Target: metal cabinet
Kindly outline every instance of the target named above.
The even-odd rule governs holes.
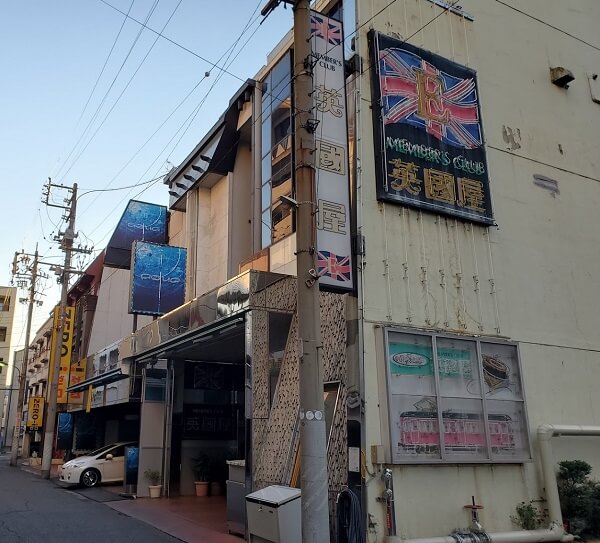
[[[246,508],[249,538],[251,543],[301,543],[301,493],[299,489],[283,486],[273,485],[246,496]]]

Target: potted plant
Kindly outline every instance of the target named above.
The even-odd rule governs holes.
[[[198,456],[192,459],[192,468],[194,476],[194,481],[196,492],[196,496],[207,496],[209,487],[209,457],[204,453],[199,453]]]
[[[150,498],[159,498],[161,493],[162,486],[160,484],[161,475],[159,470],[149,468],[143,473],[150,483],[148,489],[149,487]]]

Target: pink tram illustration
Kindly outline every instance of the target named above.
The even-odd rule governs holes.
[[[400,433],[398,446],[405,452],[421,454],[426,453],[439,453],[440,437],[437,411],[408,411],[401,413],[399,423]],[[445,450],[456,452],[478,452],[486,449],[486,439],[481,416],[476,413],[465,413],[445,411],[442,415]],[[489,414],[488,422],[492,451],[511,450],[515,448],[514,432],[511,418],[507,415],[501,414]]]

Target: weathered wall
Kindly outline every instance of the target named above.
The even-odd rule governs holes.
[[[600,226],[596,208],[600,202],[600,153],[600,105],[591,101],[586,73],[600,70],[600,54],[593,48],[497,2],[468,0],[460,3],[475,18],[474,22],[446,12],[427,0],[402,0],[385,9],[387,0],[358,3],[359,48],[364,64],[360,83],[358,204],[362,213],[367,256],[364,261],[365,419],[366,447],[387,443],[386,386],[382,352],[383,341],[376,324],[431,328],[476,335],[503,336],[519,342],[534,457],[533,463],[510,466],[395,466],[396,512],[399,533],[406,537],[438,536],[469,523],[463,506],[474,495],[484,507],[480,516],[488,531],[514,529],[509,518],[518,502],[542,496],[534,429],[542,422],[600,424],[599,376],[600,344],[595,328],[600,304],[599,273]],[[371,70],[366,35],[370,27],[402,39],[477,70],[493,206],[497,227],[483,227],[395,205],[376,202],[371,106]],[[579,2],[576,8],[554,0],[532,0],[517,7],[590,43],[596,43],[600,6],[592,0]],[[556,445],[556,458],[583,457],[600,469],[597,442],[561,438]],[[367,511],[375,516],[380,534],[384,532],[384,507],[374,499],[384,490],[379,478],[367,480]],[[577,78],[567,91],[550,84],[549,67],[559,65],[569,68]],[[557,180],[560,193],[554,195],[532,183],[534,173]]]

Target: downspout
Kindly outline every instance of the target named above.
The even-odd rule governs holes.
[[[562,527],[563,522],[559,498],[556,474],[556,466],[553,455],[551,443],[552,437],[564,435],[567,436],[600,436],[600,426],[566,425],[558,425],[544,424],[539,427],[537,432],[540,451],[543,477],[546,491],[546,495],[549,517],[551,521]]]

